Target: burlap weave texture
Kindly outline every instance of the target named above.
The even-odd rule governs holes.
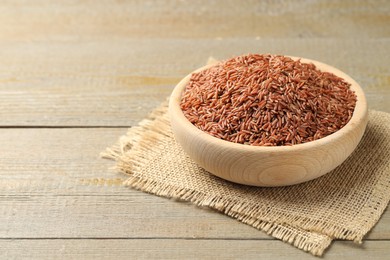
[[[130,129],[126,135],[120,138],[119,142],[105,152],[103,156],[117,160],[116,166],[119,171],[129,175],[126,185],[152,194],[189,201],[198,205],[211,207],[242,222],[264,231],[273,236],[315,255],[321,255],[335,238],[361,242],[364,236],[376,224],[387,205],[390,199],[390,115],[383,112],[369,111],[369,122],[364,137],[356,150],[343,164],[331,172],[315,180],[289,187],[263,188],[235,184],[221,179],[210,174],[195,164],[183,151],[173,138],[167,114],[167,104],[165,103],[138,125]]]

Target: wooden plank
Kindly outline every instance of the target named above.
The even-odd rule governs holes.
[[[123,187],[124,176],[107,169],[113,166],[113,161],[100,159],[99,154],[105,147],[114,143],[119,135],[125,133],[126,129],[0,129],[1,156],[0,161],[0,238],[23,238],[94,237],[184,237],[188,238],[197,237],[211,238],[216,237],[266,238],[266,235],[248,226],[210,210],[200,209],[186,203],[178,203]]]
[[[127,126],[134,125],[168,96],[181,77],[198,67],[202,66],[210,55],[222,59],[249,52],[261,52],[280,53],[306,57],[322,61],[337,67],[349,74],[359,82],[366,92],[370,107],[374,109],[390,112],[390,62],[387,57],[390,50],[390,41],[386,39],[371,40],[301,39],[275,39],[257,40],[253,39],[199,40],[170,40],[160,39],[148,40],[123,39],[112,41],[74,42],[0,43],[1,52],[0,57],[0,126]]]
[[[0,258],[5,259],[55,259],[59,258],[64,259],[141,259],[282,259],[298,259],[302,260],[309,259],[314,259],[312,255],[297,249],[280,241],[270,240],[217,240],[167,239],[163,240],[159,239],[115,239],[103,240],[75,239],[64,240],[60,239],[52,240],[34,240],[27,239],[23,240],[0,240]],[[362,245],[353,244],[352,242],[346,242],[336,241],[326,253],[322,259],[328,260],[332,259],[355,260],[360,260],[370,259],[377,260],[387,259],[390,252],[390,241],[367,241]]]
[[[122,182],[125,176],[106,169],[114,165],[112,161],[100,159],[97,155],[107,146],[115,142],[118,136],[124,133],[126,129],[101,128],[97,129],[0,129],[0,238],[199,238],[212,239],[216,238],[231,239],[272,239],[264,233],[211,210],[203,209],[188,204],[173,201],[123,187]],[[368,238],[371,239],[390,239],[390,213],[388,210]]]
[[[281,38],[302,37],[306,38],[319,37],[332,37],[349,38],[358,37],[381,38],[390,36],[389,22],[390,5],[388,1],[384,0],[372,2],[352,0],[338,1],[243,1],[232,0],[226,1],[207,1],[185,2],[177,0],[163,1],[93,1],[50,1],[44,0],[31,2],[27,0],[20,1],[2,1],[0,8],[0,41],[27,41],[47,39],[60,40],[94,38],[114,38],[129,35],[139,38],[154,38],[158,37],[171,38],[239,37],[257,37],[261,38],[270,37]]]

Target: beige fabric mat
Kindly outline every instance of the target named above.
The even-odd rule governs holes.
[[[173,138],[167,114],[167,103],[165,103],[137,126],[130,129],[126,135],[120,138],[118,143],[104,152],[102,156],[117,160],[116,167],[119,171],[130,175],[124,185],[160,196],[179,199],[215,209],[242,222],[264,231],[268,234],[291,244],[298,248],[320,256],[335,238],[361,242],[363,237],[377,222],[388,204],[390,196],[390,114],[376,111],[369,111],[369,122],[364,137],[356,150],[343,164],[331,172],[315,180],[294,186],[271,188],[251,187],[228,182],[210,174],[190,160]]]

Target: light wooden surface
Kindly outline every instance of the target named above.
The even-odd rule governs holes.
[[[167,97],[180,78],[196,68],[202,66],[210,55],[220,59],[250,52],[270,52],[306,57],[334,65],[353,77],[365,90],[370,108],[390,112],[390,2],[386,1],[175,1],[24,1],[0,1],[0,258],[9,259],[97,258],[180,259],[185,258],[260,259],[308,259],[313,257],[282,242],[274,240],[263,233],[213,211],[127,189],[121,185],[125,177],[109,169],[114,163],[99,158],[99,153]],[[383,217],[361,246],[337,240],[325,255],[324,259],[386,259],[390,253],[390,212],[386,211]]]

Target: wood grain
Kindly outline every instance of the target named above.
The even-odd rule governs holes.
[[[0,238],[168,238],[241,239],[273,239],[264,233],[211,210],[201,209],[186,203],[180,203],[123,187],[122,182],[126,176],[107,170],[114,165],[112,161],[100,159],[98,155],[107,145],[115,142],[118,136],[125,133],[126,129],[0,129],[1,156],[0,161]],[[368,237],[370,239],[390,239],[390,215],[388,210]]]
[[[197,68],[203,66],[210,55],[222,60],[237,54],[252,52],[284,53],[316,59],[334,66],[347,73],[359,83],[365,91],[370,108],[390,112],[390,66],[390,62],[387,58],[390,51],[390,40],[380,40],[294,39],[287,41],[279,39],[253,40],[249,39],[207,40],[134,40],[126,38],[114,41],[82,42],[65,43],[61,42],[50,43],[46,42],[13,44],[0,42],[0,77],[0,126],[130,126],[137,123],[166,98],[182,77]]]
[[[118,136],[125,133],[126,129],[0,129],[1,156],[0,161],[0,238],[110,238],[147,238],[160,237],[173,238],[177,237],[196,238],[268,238],[268,236],[248,226],[210,210],[200,209],[186,203],[179,203],[123,187],[122,182],[126,177],[108,169],[113,166],[113,162],[99,158],[99,154],[107,145],[115,142]]]
[[[111,239],[107,240],[93,239],[94,240],[86,239],[81,240],[75,239],[59,240],[0,240],[0,257],[6,259],[19,259],[23,258],[34,259],[56,259],[58,258],[95,259],[203,259],[297,259],[302,260],[315,258],[313,256],[296,249],[279,241],[271,240],[222,240],[216,239],[212,240],[182,239]],[[381,260],[386,259],[390,245],[390,241],[369,241],[362,245],[353,244],[352,242],[346,242],[336,241],[333,246],[322,259],[330,259],[363,260],[368,259]]]
[[[139,38],[223,38],[228,37],[289,38],[293,37],[312,38],[334,37],[343,38],[381,38],[390,36],[389,22],[390,5],[388,1],[384,0],[370,2],[353,0],[312,1],[302,0],[294,1],[276,0],[257,1],[253,0],[247,1],[230,0],[226,1],[213,1],[203,0],[190,3],[178,0],[156,1],[147,0],[125,1],[55,1],[40,0],[32,2],[27,0],[3,1],[0,7],[0,41],[38,41],[45,39],[65,41],[69,39],[102,39],[111,38],[115,40],[126,35]]]

